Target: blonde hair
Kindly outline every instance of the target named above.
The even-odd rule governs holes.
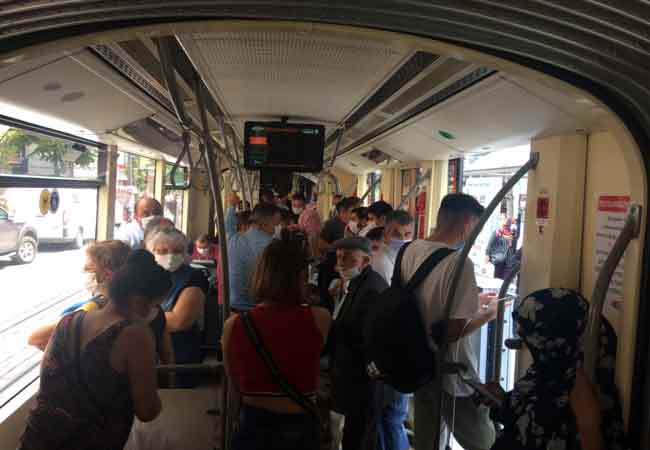
[[[125,265],[131,250],[129,246],[123,242],[118,240],[106,240],[93,243],[86,247],[86,255],[97,265],[100,270],[107,270],[114,272],[118,270]]]

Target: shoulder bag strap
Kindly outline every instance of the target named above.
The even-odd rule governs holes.
[[[280,372],[271,355],[266,348],[260,336],[255,327],[249,312],[245,311],[240,313],[241,318],[246,332],[258,355],[262,360],[269,371],[274,382],[277,383],[286,394],[309,414],[319,421],[319,415],[313,402],[303,394],[296,390]]]
[[[403,257],[407,247],[412,243],[410,242],[406,243],[400,248],[396,257],[393,273],[391,281],[391,286],[400,287],[401,285],[401,265]]]
[[[415,273],[408,282],[404,289],[411,290],[416,288],[437,265],[446,257],[455,252],[456,251],[446,247],[443,247],[433,252],[419,267]]]

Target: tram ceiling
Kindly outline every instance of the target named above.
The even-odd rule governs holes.
[[[646,174],[650,166],[650,84],[650,9],[644,0],[590,0],[566,2],[559,0],[432,0],[425,2],[402,0],[330,0],[325,8],[322,2],[306,0],[300,2],[215,0],[209,2],[197,0],[174,1],[128,0],[73,2],[66,0],[26,0],[6,4],[0,12],[0,52],[8,56],[0,64],[10,65],[17,61],[27,47],[63,38],[114,30],[125,27],[171,23],[190,20],[235,19],[257,19],[314,22],[356,26],[411,34],[451,43],[517,63],[552,76],[589,92],[613,110],[627,126],[641,150]],[[646,379],[647,374],[650,304],[647,297],[650,290],[650,246],[646,246],[641,287],[639,333],[633,398],[639,405],[632,410],[644,411]],[[632,416],[632,434],[638,443],[640,433],[647,433],[649,420],[645,413]]]

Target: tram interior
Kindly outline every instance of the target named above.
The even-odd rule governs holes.
[[[397,207],[419,177],[424,177],[414,196],[405,199],[403,207],[418,217],[417,237],[426,238],[433,228],[440,200],[453,189],[477,189],[485,203],[534,151],[541,156],[537,167],[498,210],[522,223],[520,296],[545,287],[574,288],[590,299],[600,265],[604,211],[599,206],[602,199],[612,197],[643,205],[647,187],[636,147],[617,117],[589,94],[525,68],[448,44],[380,31],[314,24],[222,21],[149,28],[70,40],[64,48],[55,45],[0,67],[0,121],[15,129],[28,122],[105,145],[93,152],[98,161],[110,161],[88,176],[102,180],[97,186],[63,187],[76,196],[76,210],[86,223],[78,228],[85,242],[112,237],[129,218],[135,197],[145,193],[162,200],[174,222],[191,239],[210,231],[212,208],[205,170],[193,168],[191,189],[176,189],[163,179],[182,150],[182,133],[161,67],[156,40],[163,37],[170,43],[183,105],[197,124],[202,120],[191,77],[196,72],[205,85],[211,111],[223,113],[225,137],[213,113],[208,116],[213,136],[220,145],[233,143],[240,153],[245,120],[324,124],[326,132],[325,169],[337,178],[342,194],[362,196],[374,181],[380,179],[365,201],[384,200]],[[643,234],[629,244],[611,301],[603,311],[618,332],[617,380],[626,419],[630,416]],[[0,409],[0,448],[15,448],[38,385],[39,352],[25,350],[24,331],[11,335],[11,328],[0,332],[12,354],[0,372],[8,396]],[[185,440],[185,448],[215,449],[215,424],[220,418],[205,411],[218,406],[218,391],[210,384],[194,390],[174,389],[163,391],[163,413],[151,428],[171,429]],[[56,249],[39,249],[28,278],[11,276],[17,266],[0,260],[0,286],[11,295],[4,300],[14,302],[30,279],[36,280],[60,260]],[[13,176],[0,187],[0,198],[13,188],[26,194],[17,203],[37,202],[40,189],[23,182],[31,173]],[[328,215],[336,185],[322,180],[312,187],[322,217]],[[482,287],[494,290],[500,286],[482,265],[483,247],[471,253]],[[471,170],[472,161],[499,151],[503,166]],[[505,349],[509,357],[507,381],[510,388],[526,365]],[[222,196],[243,188],[231,170],[224,172]],[[139,184],[121,181],[129,169],[145,174]],[[318,181],[320,174],[295,174],[302,183]],[[201,159],[197,139],[192,142],[192,161]],[[32,298],[24,300],[33,308],[48,299]],[[79,261],[72,256],[64,262],[71,272]],[[42,313],[39,320],[50,320],[59,310]],[[18,308],[6,324],[26,313]],[[17,363],[27,368],[22,374],[14,370]],[[463,160],[466,172],[463,179],[458,167]],[[29,364],[19,358],[17,354],[29,354]],[[46,281],[61,291],[50,274]],[[499,219],[496,213],[491,221],[492,231]],[[39,266],[39,259],[48,259],[48,266]],[[486,180],[494,184],[487,188],[479,187]],[[487,347],[485,330],[480,345]],[[337,133],[343,133],[337,151]],[[83,170],[72,175],[84,179]],[[188,170],[188,158],[181,163]]]

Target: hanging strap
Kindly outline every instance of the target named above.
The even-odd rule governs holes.
[[[320,422],[320,416],[315,405],[308,397],[301,393],[280,373],[279,369],[262,341],[261,337],[256,329],[249,311],[243,311],[240,314],[246,332],[258,355],[262,360],[269,371],[274,382],[279,385],[286,394],[316,420]]]
[[[453,249],[446,247],[442,247],[435,251],[429,256],[425,260],[418,268],[414,275],[411,278],[404,287],[404,289],[411,291],[418,287],[437,265],[446,257],[455,252]],[[405,253],[406,249],[411,243],[409,242],[401,247],[396,258],[392,280],[392,286],[397,287],[401,287],[401,265],[404,252]]]

